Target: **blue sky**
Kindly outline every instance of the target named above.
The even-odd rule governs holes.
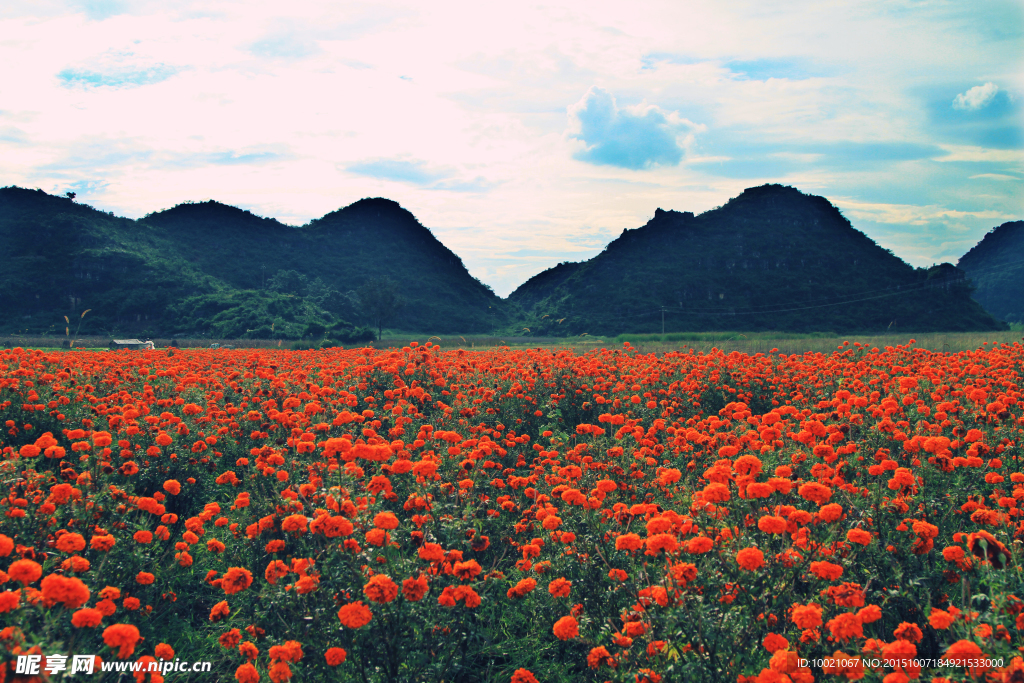
[[[660,208],[701,212],[724,203],[747,187],[776,181],[830,199],[859,229],[915,266],[956,260],[993,227],[1024,215],[1024,2],[893,0],[854,2],[557,2],[540,5],[463,2],[152,2],[148,0],[6,0],[0,14],[0,184],[78,192],[80,201],[133,218],[186,201],[211,198],[298,225],[364,197],[387,196],[410,210],[465,262],[470,272],[504,295],[541,270],[562,261],[588,259],[625,228],[640,227]]]

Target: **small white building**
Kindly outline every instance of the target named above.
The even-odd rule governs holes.
[[[124,349],[143,350],[152,350],[156,347],[152,341],[143,341],[136,339],[116,339],[110,341],[109,348],[112,350]]]

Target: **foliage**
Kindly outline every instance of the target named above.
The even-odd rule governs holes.
[[[117,217],[45,192],[0,187],[0,249],[5,255],[5,269],[0,274],[0,330],[56,334],[65,317],[92,308],[81,332],[88,335],[238,334],[269,333],[274,318],[280,314],[287,331],[279,335],[276,326],[267,338],[299,338],[303,333],[302,319],[330,326],[340,320],[362,325],[373,322],[356,306],[355,291],[369,279],[385,276],[397,283],[409,303],[393,320],[404,329],[431,329],[446,333],[489,332],[510,322],[506,304],[468,273],[460,259],[443,245],[405,209],[386,199],[365,199],[297,228],[213,201],[182,204],[135,221]],[[278,315],[265,310],[280,305],[280,295],[301,300]],[[196,307],[222,314],[214,323],[206,313],[190,320],[185,313]]]
[[[363,313],[378,330],[377,339],[381,339],[383,326],[393,320],[405,303],[399,292],[398,284],[389,278],[374,277],[370,279],[356,290],[356,298]]]
[[[1024,323],[1024,220],[1005,223],[992,229],[984,238],[959,260],[958,266],[967,273],[974,288],[973,296],[982,306],[996,317],[1009,322]]]
[[[828,674],[869,680],[943,677],[958,681],[994,668],[994,680],[1016,681],[1024,670],[1021,537],[1024,346],[1019,343],[950,354],[915,348],[912,342],[882,350],[854,343],[829,354],[638,354],[633,350],[444,352],[429,344],[386,350],[189,350],[97,353],[0,350],[0,418],[5,424],[0,472],[5,482],[0,549],[6,582],[0,594],[0,665],[10,674],[15,654],[98,654],[106,663],[150,657],[213,662],[215,679],[244,681],[251,665],[262,680],[419,681],[671,681],[808,682]],[[203,681],[212,674],[174,673],[175,680]],[[956,654],[992,664],[957,664]]]
[[[949,265],[916,270],[860,233],[827,200],[776,184],[748,189],[722,207],[698,215],[658,209],[646,227],[625,231],[600,254],[583,263],[563,263],[530,279],[509,296],[509,301],[522,307],[529,329],[536,335],[613,334],[719,330],[723,329],[854,332],[1001,329],[1001,325],[972,300],[963,273]]]

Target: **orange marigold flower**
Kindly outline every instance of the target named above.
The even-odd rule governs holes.
[[[402,587],[402,594],[406,600],[414,602],[420,601],[424,597],[428,590],[428,581],[422,574],[415,578],[407,578],[403,580]]]
[[[382,604],[390,602],[396,598],[398,593],[398,587],[390,577],[382,574],[377,574],[370,579],[368,583],[364,585],[363,591],[365,596],[370,600],[377,603]]]
[[[845,612],[838,615],[827,623],[828,628],[835,640],[844,641],[854,637],[859,638],[863,638],[862,622],[855,613]]]
[[[260,677],[258,672],[254,666],[250,663],[241,664],[236,670],[235,677],[238,683],[258,683]]]
[[[348,628],[356,629],[360,628],[370,622],[372,618],[372,612],[360,601],[356,601],[345,605],[340,608],[338,612],[338,617],[342,625]]]
[[[972,660],[977,660],[983,657],[983,653],[980,647],[976,643],[966,640],[958,640],[948,648],[942,659],[948,661],[951,666],[968,666]]]
[[[523,668],[518,668],[513,674],[511,678],[511,683],[538,683],[538,681],[534,674],[528,670]]]
[[[859,528],[849,529],[846,535],[847,540],[852,543],[856,543],[865,546],[871,543],[872,536],[869,532]]]
[[[531,592],[536,588],[537,582],[532,578],[524,578],[507,591],[507,597],[511,599],[523,597]]]
[[[923,634],[920,628],[915,624],[905,622],[901,622],[898,627],[894,630],[894,636],[900,640],[904,640],[916,643],[920,642],[923,637]]]
[[[59,602],[71,609],[76,609],[88,601],[90,594],[88,586],[80,579],[73,577],[67,577],[57,574],[50,574],[43,579],[40,585],[45,605],[51,606]]]
[[[809,501],[815,502],[821,505],[827,502],[832,496],[832,489],[822,484],[815,482],[811,482],[801,485],[798,489],[798,494],[805,499]]]
[[[300,641],[286,641],[284,645],[272,646],[268,653],[272,661],[273,660],[296,662],[300,661],[304,655]]]
[[[713,546],[713,541],[709,538],[705,536],[697,536],[687,541],[686,548],[686,552],[693,554],[701,554],[709,552]]]
[[[446,555],[440,545],[435,543],[424,543],[418,550],[418,556],[423,560],[429,562],[439,562],[443,560]]]
[[[549,584],[548,591],[552,596],[557,598],[569,596],[572,586],[572,582],[564,578],[556,578]]]
[[[84,549],[86,545],[85,539],[81,534],[75,533],[67,533],[61,535],[56,542],[56,548],[64,552],[72,553],[76,553]]]
[[[456,562],[452,569],[455,575],[464,580],[471,580],[481,573],[482,568],[477,561],[472,559],[464,562]]]
[[[795,603],[792,609],[791,615],[791,619],[800,629],[813,629],[822,625],[822,610],[820,606],[814,603],[810,603],[807,605],[802,605]]]
[[[777,516],[770,516],[766,515],[759,518],[757,527],[763,532],[774,534],[781,534],[786,531],[787,523],[784,518]]]
[[[645,554],[650,555],[657,555],[659,551],[663,550],[667,553],[673,553],[678,550],[679,544],[675,537],[671,534],[665,533],[661,533],[650,536],[646,539],[646,549]]]
[[[241,631],[237,628],[233,628],[219,636],[218,641],[221,646],[226,649],[233,649],[238,646],[242,636]]]
[[[84,608],[76,611],[72,616],[72,625],[77,628],[92,627],[98,626],[101,622],[104,615],[100,610],[93,608]]]
[[[395,514],[389,511],[385,511],[379,513],[374,516],[373,523],[375,527],[388,530],[397,528],[399,525],[399,521]]]
[[[604,646],[600,646],[591,649],[591,650],[587,657],[587,663],[590,668],[596,669],[603,665],[614,666],[616,661],[611,656],[608,650]]]
[[[227,617],[230,613],[229,605],[226,600],[219,602],[212,608],[208,619],[212,622],[216,622],[223,618]]]
[[[231,595],[238,593],[247,588],[252,584],[253,578],[251,572],[246,569],[238,567],[232,567],[223,575],[221,586],[226,594]]]
[[[178,495],[181,490],[181,484],[177,480],[171,479],[165,481],[163,485],[164,490],[172,495]]]
[[[20,591],[9,591],[0,592],[0,614],[10,612],[20,607]]]
[[[154,653],[157,658],[168,660],[173,660],[175,656],[175,651],[168,643],[160,643],[154,648]]]
[[[325,659],[328,666],[337,666],[345,662],[347,657],[347,653],[343,648],[337,647],[332,647],[327,650],[325,654]]]
[[[745,548],[737,552],[736,559],[740,567],[746,570],[755,571],[764,565],[764,556],[763,552],[756,548]]]
[[[578,622],[573,616],[566,616],[559,619],[553,626],[553,633],[561,640],[567,640],[578,636]]]
[[[643,541],[640,536],[634,533],[628,533],[619,536],[616,540],[615,546],[616,550],[621,550],[634,551],[642,547]]]
[[[930,611],[929,622],[932,627],[938,630],[945,630],[954,622],[955,618],[950,613],[940,609],[934,608]]]
[[[296,514],[285,517],[282,521],[281,529],[284,532],[304,533],[307,528],[308,519],[303,515]]]
[[[270,668],[268,673],[270,678],[273,683],[281,683],[290,679],[293,675],[290,666],[285,661],[276,661]]]
[[[787,649],[789,646],[789,642],[786,638],[779,634],[774,633],[770,633],[763,639],[763,646],[770,652],[774,652],[781,649]]]
[[[42,574],[42,566],[32,560],[23,559],[15,561],[11,564],[7,571],[8,576],[12,579],[27,585],[39,579]]]
[[[830,581],[838,579],[842,575],[843,571],[842,566],[828,562],[822,561],[820,562],[811,562],[810,569],[813,574],[819,578]]]
[[[148,544],[152,542],[153,538],[152,532],[145,530],[141,530],[134,533],[133,538],[137,543],[142,544]]]
[[[877,605],[868,605],[857,612],[858,617],[860,618],[862,623],[866,624],[875,622],[882,618],[882,613],[881,608]]]
[[[841,518],[843,514],[842,506],[832,503],[830,503],[821,507],[818,512],[819,519],[827,523],[835,521]]]
[[[103,639],[105,644],[112,649],[118,648],[117,657],[121,659],[125,659],[133,654],[135,647],[141,636],[138,628],[130,624],[116,624],[106,628],[103,633]]]
[[[152,573],[144,572],[139,572],[136,577],[136,582],[141,585],[148,585],[154,583],[155,577]]]

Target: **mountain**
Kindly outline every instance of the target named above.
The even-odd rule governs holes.
[[[82,322],[81,334],[289,338],[326,335],[343,338],[355,332],[353,324],[372,322],[359,305],[358,290],[372,280],[390,279],[404,303],[387,326],[430,333],[485,333],[510,323],[507,304],[469,274],[462,262],[407,210],[387,199],[365,199],[296,228],[219,202],[186,203],[133,221],[36,190],[0,187],[0,249],[5,265],[0,274],[0,330],[62,333]]]
[[[641,228],[625,231],[598,255],[583,263],[561,264],[530,279],[508,297],[522,309],[533,334],[608,334],[696,330],[768,330],[856,332],[884,331],[989,330],[1005,327],[971,299],[964,272],[948,264],[927,269],[915,269],[856,230],[828,200],[776,184],[747,189],[723,206],[701,214],[656,210],[654,218]]]
[[[958,261],[958,267],[966,272],[975,288],[973,298],[997,318],[1010,322],[1024,322],[1024,220],[1005,223],[992,229],[982,240]]]

